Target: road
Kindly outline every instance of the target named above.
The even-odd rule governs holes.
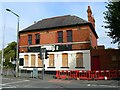
[[[58,88],[66,90],[67,89],[72,89],[73,87],[73,90],[76,88],[76,89],[81,88],[89,88],[87,89],[94,88],[101,88],[102,90],[106,90],[106,88],[109,88],[109,90],[120,90],[120,86],[117,84],[120,83],[120,81],[112,80],[106,80],[96,81],[92,80],[94,81],[80,80],[62,80],[60,79],[46,78],[46,76],[44,80],[40,79],[30,78],[23,78],[7,77],[3,77],[2,80],[2,85],[1,83],[2,88],[7,88],[5,89],[10,88],[8,89],[12,88],[11,90],[13,90],[13,87],[16,90],[18,89],[16,88],[29,88],[31,90],[30,88],[44,88],[48,89],[53,88],[57,90],[58,90]]]

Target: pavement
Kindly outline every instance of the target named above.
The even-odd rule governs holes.
[[[34,89],[34,90],[42,88],[43,89],[57,89],[55,90],[61,89],[66,90],[71,89],[75,90],[73,89],[79,89],[79,88],[83,89],[87,89],[91,90],[89,89],[100,90],[98,89],[104,90],[108,90],[106,89],[113,90],[120,90],[120,81],[114,80],[101,80],[97,81],[93,80],[92,81],[82,80],[67,80],[57,79],[53,79],[53,75],[48,75],[47,73],[44,77],[44,80],[43,80],[40,78],[36,78],[16,77],[18,78],[11,76],[3,76],[2,79],[2,84],[1,82],[0,86],[2,86],[3,90],[12,90],[16,89],[15,90],[19,89],[21,90],[21,88],[26,90],[27,89],[32,90],[30,89]]]

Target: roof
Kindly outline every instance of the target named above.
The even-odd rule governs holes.
[[[36,30],[43,30],[48,29],[61,27],[70,26],[78,25],[91,24],[91,23],[79,17],[70,15],[66,15],[64,16],[60,16],[49,18],[43,19],[28,27],[20,31],[21,32],[31,31]],[[95,33],[96,37],[98,37],[95,31],[92,32]]]

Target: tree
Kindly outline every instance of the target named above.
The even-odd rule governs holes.
[[[112,43],[114,43],[114,44],[118,42],[119,44],[120,42],[120,1],[118,2],[108,2],[106,8],[109,10],[107,11],[106,11],[102,14],[106,15],[104,16],[105,20],[104,22],[108,25],[102,26],[109,29],[109,32],[107,32],[109,37],[111,37],[113,39]]]
[[[16,54],[16,47],[17,43],[16,42],[12,42],[8,44],[8,45],[4,50],[4,56],[5,62],[3,63],[4,67],[9,68],[9,67],[13,67],[15,65],[11,65],[13,64],[9,61],[11,60],[15,60],[16,56],[15,58]]]

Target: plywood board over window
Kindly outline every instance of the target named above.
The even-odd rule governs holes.
[[[38,55],[38,67],[42,67],[42,60],[40,59],[40,55]]]
[[[68,67],[68,54],[67,53],[63,53],[62,56],[62,67]]]
[[[83,53],[77,53],[76,56],[76,67],[83,67]]]
[[[25,62],[24,66],[28,66],[28,62],[29,56],[28,55],[24,55],[24,58]]]
[[[31,57],[31,67],[35,67],[35,58],[36,60],[35,54],[32,54]]]
[[[54,67],[54,54],[50,54],[49,57],[49,67]]]

